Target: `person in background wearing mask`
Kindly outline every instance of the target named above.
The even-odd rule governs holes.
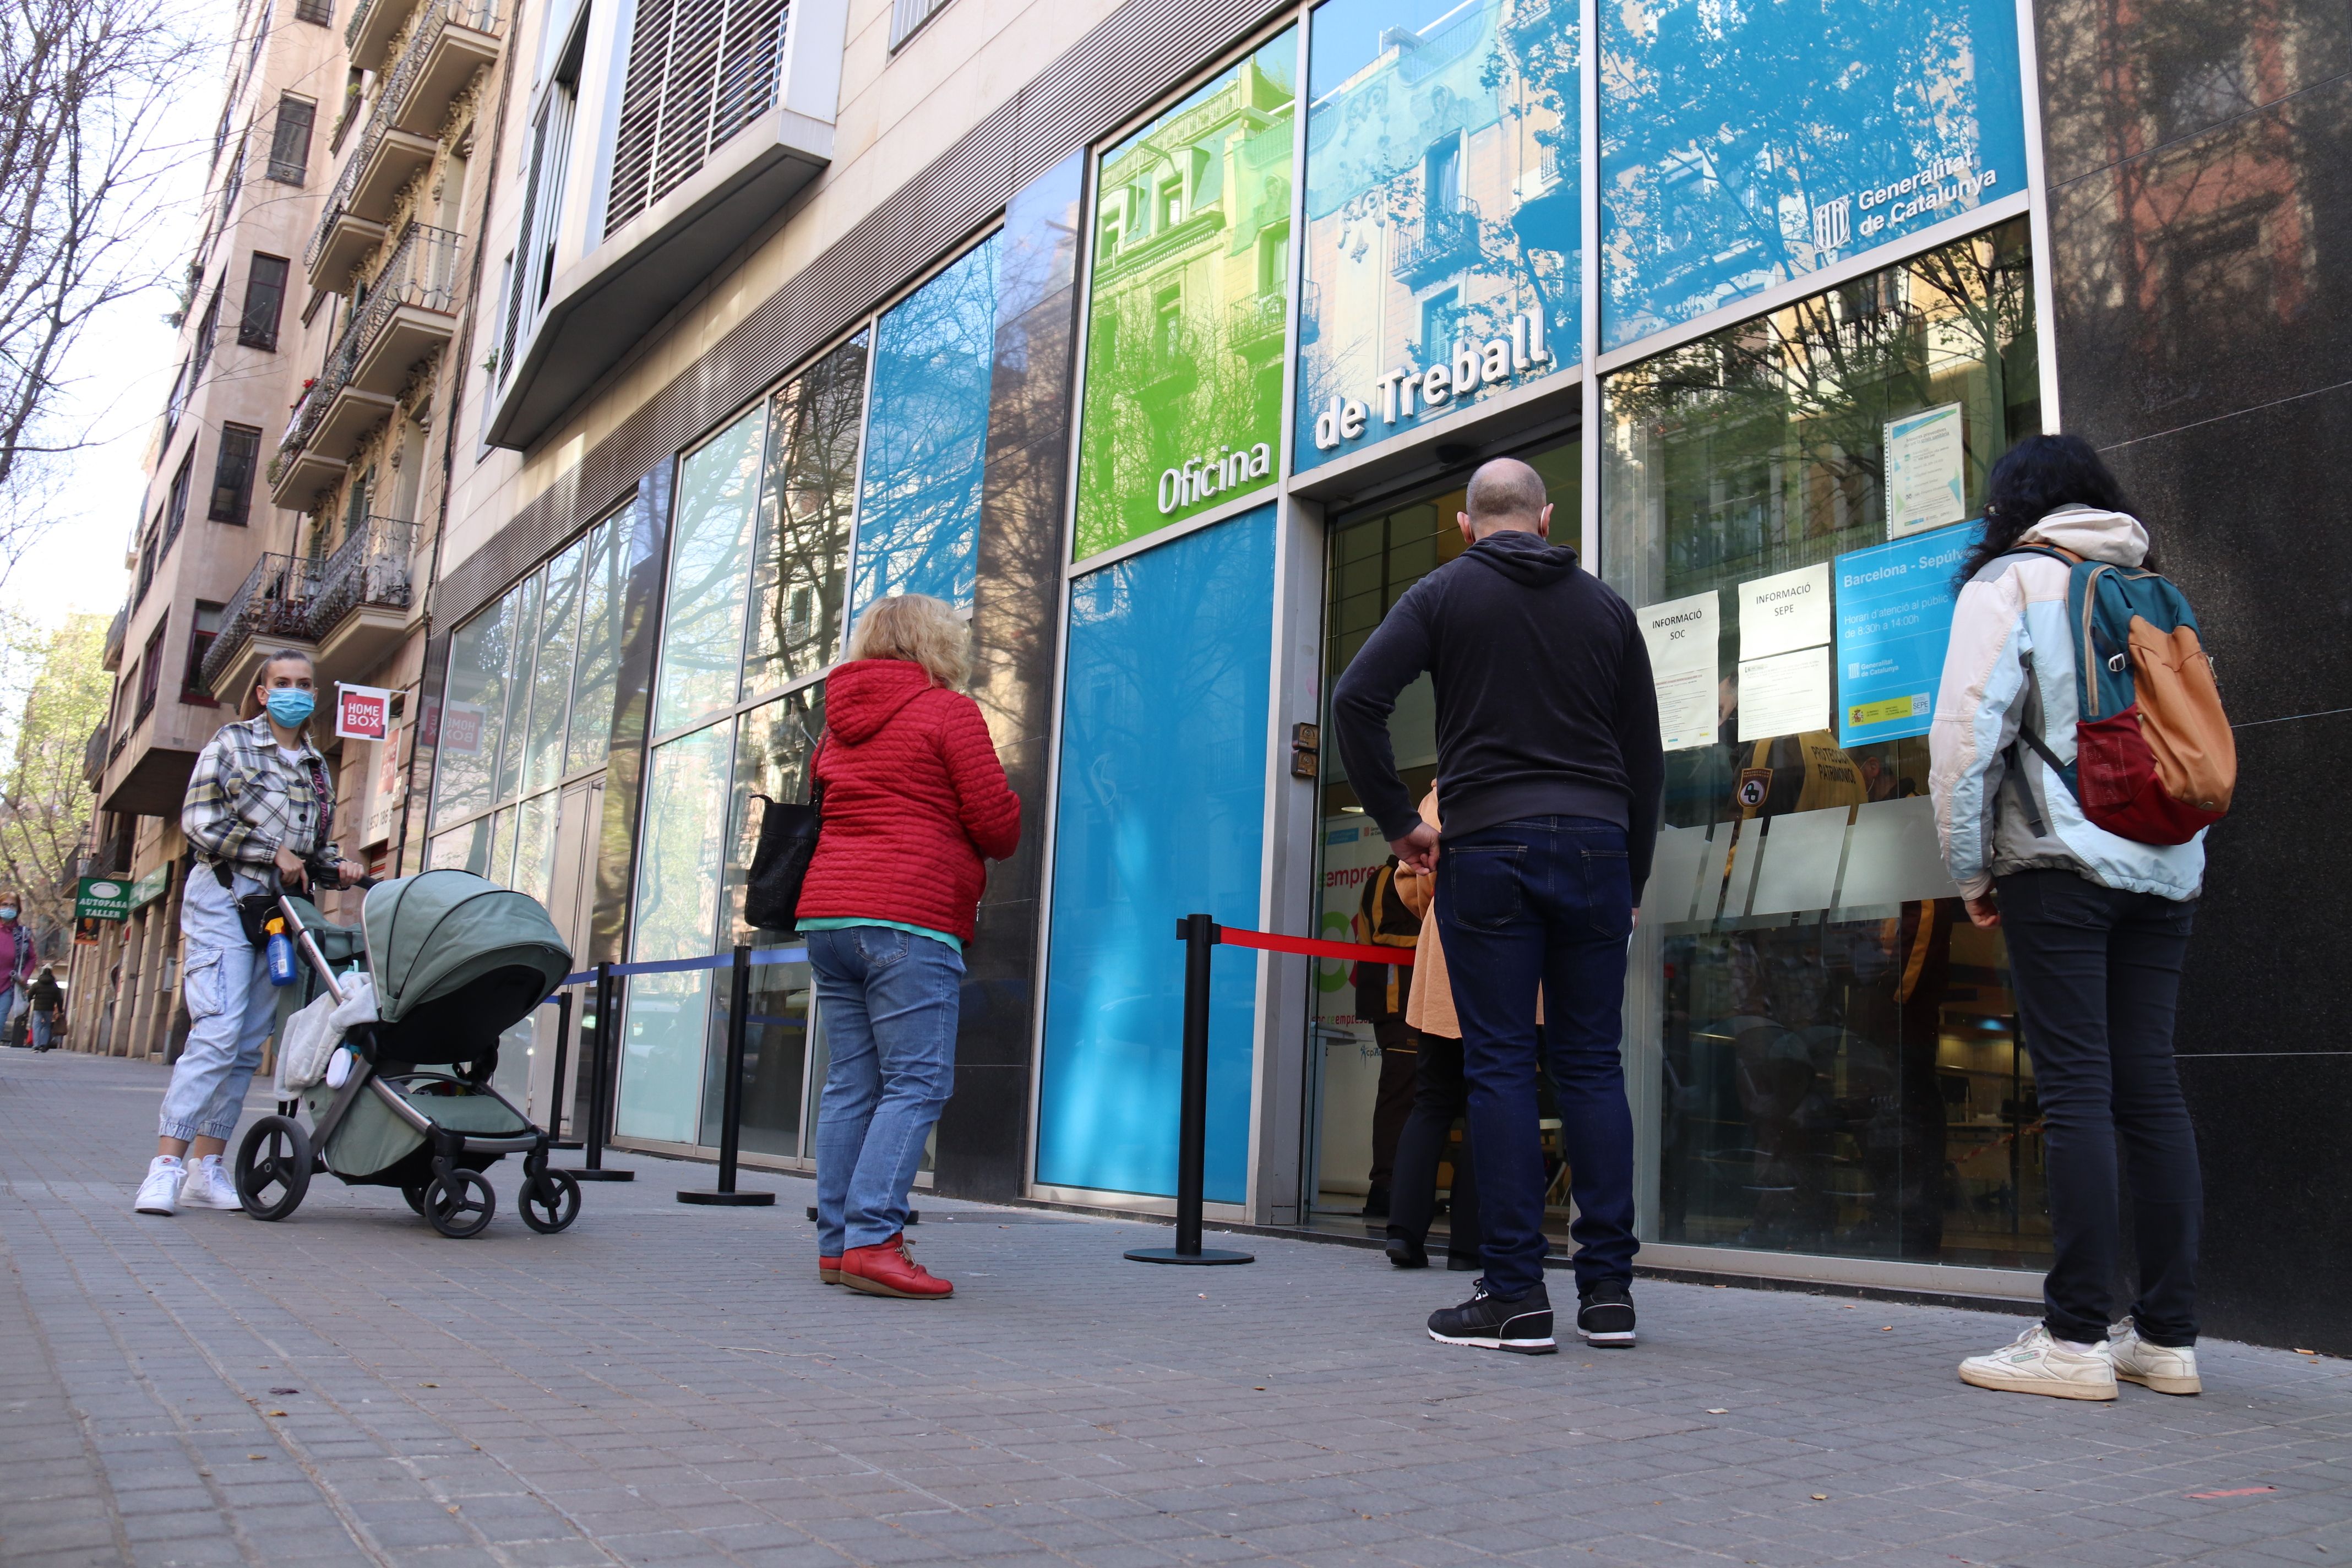
[[[362,868],[327,854],[333,826],[334,803],[328,767],[307,736],[315,703],[315,673],[306,655],[287,649],[266,659],[246,702],[246,717],[221,728],[197,758],[184,800],[182,827],[197,860],[183,895],[184,997],[193,1026],[161,1105],[157,1152],[134,1202],[138,1213],[170,1215],[181,1206],[239,1209],[234,1183],[221,1158],[275,1017],[275,994],[265,962],[245,933],[237,901],[248,894],[339,885],[360,877]],[[192,1145],[198,1163],[193,1171],[184,1163]]]
[[[38,966],[37,945],[30,932],[20,923],[21,900],[14,891],[0,893],[0,986],[5,986],[6,1005],[5,1022],[11,1045],[21,1046],[26,1043],[25,1016],[27,1008],[26,985]]]
[[[57,975],[57,964],[40,967],[29,988],[31,1033],[33,1048],[38,1053],[54,1047],[58,1030],[58,1016],[64,993]]]

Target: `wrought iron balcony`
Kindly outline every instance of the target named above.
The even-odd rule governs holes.
[[[95,728],[86,742],[82,769],[83,777],[90,789],[96,790],[101,782],[109,756],[110,732],[108,723],[102,722]]]
[[[303,557],[274,552],[263,554],[223,612],[221,629],[206,653],[200,670],[205,688],[220,696],[220,679],[257,637],[278,641],[310,641],[310,605],[318,563]]]
[[[302,450],[320,436],[341,395],[353,390],[373,400],[362,412],[365,422],[356,429],[332,433],[355,438],[390,406],[390,397],[404,386],[411,365],[453,335],[462,237],[457,232],[411,223],[341,332],[321,374],[310,384],[296,405],[278,447],[288,457]],[[331,456],[349,457],[349,447]]]
[[[1451,207],[1425,212],[1419,225],[1402,233],[1393,264],[1394,275],[1411,287],[1419,288],[1465,270],[1482,259],[1479,212],[1474,203],[1465,200]]]
[[[109,671],[118,671],[126,637],[130,610],[127,605],[120,609],[108,628],[102,648],[101,668]]]
[[[1283,291],[1274,290],[1242,300],[1231,306],[1229,324],[1231,348],[1249,358],[1279,351],[1286,324],[1286,298]]]
[[[405,611],[411,603],[411,561],[416,531],[413,521],[371,515],[317,570],[308,616],[309,639],[324,645],[352,613],[369,607]]]

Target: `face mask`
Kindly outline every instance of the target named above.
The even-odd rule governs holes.
[[[0,905],[0,921],[12,921],[16,919],[19,911],[16,906],[10,905]]]
[[[311,716],[316,704],[312,692],[296,688],[278,688],[270,690],[266,700],[267,710],[270,718],[280,726],[289,729],[296,729]]]

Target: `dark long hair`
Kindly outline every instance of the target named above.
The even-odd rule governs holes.
[[[2119,483],[2086,440],[2073,435],[2036,435],[2024,437],[1994,462],[1989,477],[1983,537],[1959,569],[1959,581],[1965,584],[1988,563],[2015,548],[2021,536],[2042,518],[2064,506],[2075,504],[2127,513],[2131,507]]]

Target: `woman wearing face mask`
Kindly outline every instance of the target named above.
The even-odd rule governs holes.
[[[162,1104],[157,1152],[134,1203],[139,1213],[171,1215],[180,1205],[234,1209],[241,1206],[222,1156],[275,1016],[275,995],[263,955],[247,940],[236,900],[251,893],[339,885],[360,876],[360,868],[331,855],[334,805],[328,768],[307,737],[315,701],[315,674],[306,655],[284,650],[265,660],[240,721],[223,727],[199,755],[184,800],[182,827],[196,858],[183,896],[184,995],[193,1025]]]
[[[12,1045],[26,1045],[29,1020],[25,1016],[27,1001],[27,985],[38,966],[35,940],[19,921],[20,903],[16,893],[0,891],[0,1017]]]

